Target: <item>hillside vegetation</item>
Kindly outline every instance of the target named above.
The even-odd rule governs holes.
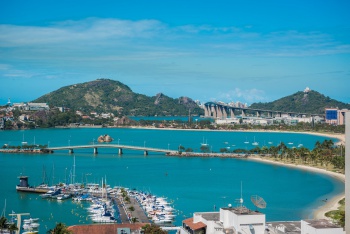
[[[347,108],[345,109],[350,109],[350,105],[327,97],[320,93],[316,91],[310,91],[306,93],[300,91],[296,93],[289,96],[284,97],[275,101],[266,103],[253,103],[250,107],[252,108],[279,111],[294,112],[316,114],[324,114],[326,108],[333,107],[337,107],[340,109]]]
[[[89,82],[67,86],[42,96],[32,102],[45,102],[52,106],[62,107],[63,106],[75,110],[79,110],[87,113],[91,111],[102,112],[112,112],[118,115],[139,115],[143,116],[166,115],[188,115],[190,109],[192,114],[203,114],[203,110],[191,99],[187,97],[182,97],[175,99],[169,97],[161,93],[151,97],[141,94],[135,93],[127,86],[120,82],[108,79],[97,79],[97,80]]]

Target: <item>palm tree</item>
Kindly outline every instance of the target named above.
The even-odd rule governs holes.
[[[137,217],[132,217],[131,222],[134,223],[138,222],[139,221]]]
[[[9,230],[11,234],[18,230],[18,228],[15,223],[11,223],[8,227],[8,231]]]
[[[317,149],[321,149],[322,147],[321,143],[318,141],[315,143],[315,147],[313,148]]]
[[[53,230],[51,229],[47,231],[47,234],[71,234],[73,233],[66,228],[68,228],[65,224],[60,222],[59,224],[58,222]]]
[[[160,227],[154,224],[146,224],[146,225],[142,227],[142,230],[144,234],[167,234],[167,231],[162,230]]]
[[[307,148],[303,147],[299,148],[299,151],[300,157],[303,161],[305,164],[308,158],[309,152],[309,150]]]
[[[2,234],[2,231],[8,228],[7,218],[3,216],[0,218],[0,230]]]
[[[269,153],[273,155],[272,156],[276,159],[278,152],[278,148],[274,146],[270,146],[269,151],[271,152]]]
[[[334,146],[334,142],[330,139],[331,140],[324,140],[322,144],[322,148],[326,149],[330,149]]]

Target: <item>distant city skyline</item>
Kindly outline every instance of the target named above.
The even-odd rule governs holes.
[[[344,0],[334,1],[253,1],[223,1],[144,0],[114,1],[110,0],[92,1],[54,1],[40,0],[36,1],[15,0],[0,2],[0,77],[1,83],[0,104],[5,104],[10,96],[12,102],[30,101],[64,86],[105,78],[119,81],[127,85],[135,92],[151,96],[161,92],[168,96],[175,98],[187,96],[195,100],[251,103],[256,102],[269,102],[305,89],[307,87],[339,101],[350,103],[350,17],[348,13],[350,2]]]

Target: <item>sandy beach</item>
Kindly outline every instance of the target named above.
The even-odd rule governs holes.
[[[289,164],[281,162],[269,160],[270,159],[264,159],[258,156],[251,156],[246,159],[266,163],[280,165],[290,167],[298,168],[318,173],[322,173],[339,180],[345,184],[345,175],[343,174],[332,172],[326,170],[313,167],[309,166],[301,165]],[[314,213],[314,219],[322,219],[327,218],[325,215],[328,211],[335,210],[339,207],[339,201],[345,197],[345,193],[341,193],[330,199],[321,207],[317,209]]]
[[[212,131],[225,132],[262,132],[281,133],[301,134],[306,134],[313,135],[322,136],[330,138],[335,138],[339,140],[340,141],[336,144],[345,144],[345,134],[328,133],[310,132],[300,132],[286,131],[266,130],[225,130],[213,129],[215,130],[209,129],[187,129],[169,128],[165,128],[147,127],[131,126],[130,128],[146,129],[151,130],[149,129],[158,130],[165,130],[192,131],[207,131],[214,132]]]

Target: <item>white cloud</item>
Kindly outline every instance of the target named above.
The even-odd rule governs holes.
[[[224,93],[220,93],[218,97],[218,99],[223,101],[226,102],[231,102],[231,101],[235,102],[239,101],[241,102],[250,104],[254,102],[263,102],[267,100],[265,93],[263,90],[259,90],[255,88],[251,89],[241,90],[240,88],[236,88],[234,89]]]
[[[45,49],[45,53],[63,49],[75,51],[84,50],[97,52],[105,49],[123,51],[126,55],[130,48],[138,53],[142,53],[146,51],[188,51],[202,54],[214,54],[222,56],[238,55],[295,56],[308,56],[350,52],[350,44],[338,41],[329,34],[315,31],[303,32],[292,30],[265,33],[255,32],[252,28],[222,27],[214,27],[210,25],[183,25],[172,27],[156,20],[143,20],[135,21],[115,19],[88,18],[83,20],[75,21],[69,20],[41,26],[0,25],[0,48],[11,48],[15,50],[19,48],[29,48],[39,52]]]

